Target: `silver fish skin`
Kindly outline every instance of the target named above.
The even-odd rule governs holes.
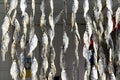
[[[93,66],[91,72],[91,80],[98,80],[98,75],[97,70],[95,66]]]
[[[112,0],[106,0],[106,7],[107,7],[111,14],[112,15],[113,14],[112,7]]]
[[[32,0],[32,6],[33,14],[33,18],[35,15],[35,0]]]

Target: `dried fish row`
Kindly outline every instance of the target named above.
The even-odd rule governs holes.
[[[50,44],[50,54],[49,52],[50,58],[50,70],[48,74],[48,80],[53,80],[54,76],[55,78],[56,70],[55,63],[54,63],[56,52],[55,54],[55,50],[53,44],[53,40],[55,36],[55,30],[54,29],[55,25],[59,20],[60,19],[63,12],[63,10],[60,12],[58,16],[54,19],[54,18],[53,14],[54,10],[53,0],[50,0],[50,9],[51,11],[49,15],[49,22],[50,26],[48,34],[49,34]]]
[[[42,66],[40,70],[40,77],[39,75],[40,79],[41,80],[47,80],[46,75],[47,77],[48,63],[48,57],[47,59],[48,51],[48,44],[49,44],[48,40],[48,36],[45,30],[46,30],[46,26],[45,28],[46,24],[45,15],[45,0],[42,0],[41,4],[40,9],[42,13],[40,20],[40,26],[43,34],[42,39],[42,49],[41,53],[42,61]]]
[[[69,44],[69,39],[66,32],[64,30],[63,37],[63,43],[61,48],[60,59],[60,67],[62,71],[61,72],[61,79],[64,80],[68,80],[66,70],[66,65],[65,67],[66,63],[65,58],[65,54]],[[64,25],[64,27],[65,27],[65,26]]]
[[[2,42],[1,45],[2,45],[1,50],[2,51],[2,60],[5,61],[5,55],[7,52],[8,51],[9,42],[10,42],[10,37],[8,33],[9,33],[9,28],[14,23],[12,21],[14,21],[14,19],[16,15],[16,9],[18,4],[18,0],[11,0],[11,2],[10,2],[10,6],[8,11],[4,19],[4,21],[2,25]],[[10,16],[11,16],[11,13],[14,11],[14,14],[11,20],[11,17]],[[14,6],[13,5],[14,5]],[[14,10],[15,10],[15,11]]]

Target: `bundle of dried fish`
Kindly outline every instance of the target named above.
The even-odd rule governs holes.
[[[40,73],[40,80],[47,80],[46,75],[46,74],[48,67],[48,61],[47,57],[48,51],[48,37],[46,33],[44,31],[42,39],[42,46],[43,46],[41,54],[42,60],[42,67]]]
[[[53,80],[54,78],[56,73],[56,69],[54,61],[55,59],[56,54],[55,56],[55,51],[53,47],[51,47],[50,52],[50,62],[49,60],[50,64],[50,70],[48,76],[48,80]]]
[[[55,30],[54,29],[55,25],[59,20],[63,12],[63,10],[60,12],[58,16],[54,19],[53,15],[54,9],[53,0],[50,0],[50,7],[51,11],[49,15],[49,21],[50,27],[49,31],[50,45],[50,70],[48,76],[48,80],[51,80],[55,77],[56,71],[55,63],[54,62],[56,53],[55,52],[53,45],[53,41],[55,34]]]
[[[11,70],[10,68],[10,73],[12,77],[13,80],[18,80],[18,70],[16,61],[15,59],[12,63]]]
[[[69,44],[69,39],[66,32],[64,30],[63,37],[63,44],[61,49],[60,60],[60,67],[62,71],[61,72],[61,79],[63,80],[67,80],[67,76],[65,64],[66,64],[65,58],[65,54]]]
[[[15,19],[14,23],[15,29],[13,35],[13,41],[11,47],[11,57],[13,61],[15,59],[14,55],[15,56],[16,51],[16,47],[18,43],[20,34],[20,25],[17,19]]]
[[[31,70],[31,74],[32,80],[38,80],[37,77],[38,65],[38,63],[35,57],[32,59]]]

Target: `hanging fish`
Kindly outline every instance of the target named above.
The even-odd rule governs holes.
[[[2,36],[4,36],[7,32],[9,30],[10,24],[10,17],[6,15],[4,19],[4,21],[1,27],[2,29]]]
[[[11,46],[11,57],[13,61],[15,59],[16,49],[15,50],[16,46],[16,42],[14,40]]]
[[[48,39],[48,37],[46,33],[45,32],[43,33],[42,42],[43,48],[47,48],[48,46],[48,42],[49,44]]]
[[[106,0],[106,7],[107,7],[111,14],[112,15],[113,14],[112,7],[112,0]]]
[[[8,12],[8,15],[11,15],[12,11],[16,8],[18,4],[18,0],[11,0],[10,3],[10,8]]]
[[[69,39],[66,32],[64,30],[63,37],[63,41],[64,51],[65,53],[67,49],[69,44]]]
[[[10,73],[12,77],[13,80],[18,80],[18,70],[16,61],[15,59],[12,63],[11,70],[10,68]]]
[[[21,39],[20,40],[20,46],[23,51],[25,48],[26,40],[25,35],[22,35]]]
[[[20,75],[22,78],[22,80],[25,80],[26,76],[26,70],[24,66],[25,62],[24,61],[24,53],[22,53],[24,52],[20,53],[19,65],[20,69]]]
[[[119,6],[116,12],[115,16],[116,20],[115,18],[116,25],[115,23],[115,27],[116,29],[120,20],[120,8]]]
[[[30,40],[29,42],[30,48],[28,55],[29,56],[31,56],[32,58],[33,53],[32,53],[35,48],[37,47],[38,39],[36,35],[34,34]]]
[[[20,30],[20,25],[17,19],[16,18],[14,22],[15,26],[15,30],[13,36],[13,41],[14,39],[17,43],[20,35],[21,28]]]
[[[32,0],[32,6],[33,14],[33,18],[35,15],[35,0]]]
[[[13,15],[11,19],[11,24],[13,25],[15,18],[16,18],[17,10],[15,8]]]
[[[90,43],[88,35],[88,33],[89,32],[85,31],[83,36],[83,40],[85,45],[88,50],[90,45],[89,43]]]
[[[31,68],[31,72],[32,80],[38,80],[37,77],[38,65],[38,63],[35,57],[34,57],[32,61]]]
[[[10,42],[10,38],[8,32],[3,36],[1,44],[1,46],[2,59],[2,61],[5,61],[5,56],[8,50],[9,42]]]
[[[26,11],[27,5],[26,0],[21,0],[20,3],[20,8],[22,12],[22,17],[25,13],[25,9]]]
[[[43,31],[45,24],[46,26],[45,14],[45,4],[44,0],[41,2],[41,4],[40,9],[42,13],[40,20],[40,26]]]
[[[8,7],[8,0],[4,0],[4,5],[6,10]]]
[[[61,75],[61,79],[64,80],[68,80],[67,77],[66,71],[64,70],[62,70]]]
[[[72,15],[71,19],[72,29],[73,31],[73,27],[75,26],[76,19],[76,15],[79,5],[79,4],[78,0],[73,0],[72,11]]]
[[[90,76],[91,80],[98,80],[98,74],[97,70],[95,66],[93,66],[91,72],[91,78]]]
[[[88,0],[84,0],[83,7],[84,12],[84,16],[85,18],[89,9],[89,4]]]

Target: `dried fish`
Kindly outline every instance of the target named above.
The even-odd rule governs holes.
[[[54,62],[56,54],[55,53],[54,47],[52,47],[54,46],[50,47],[50,70],[48,76],[48,80],[53,80],[54,76],[55,78],[56,70],[55,63]]]
[[[38,80],[37,77],[38,65],[38,63],[35,57],[32,59],[31,70],[31,72],[32,80]]]
[[[93,66],[91,72],[91,80],[98,80],[98,74],[97,70],[95,66]]]
[[[7,14],[10,15],[11,15],[12,11],[16,8],[18,4],[18,0],[11,0],[10,4],[10,8]]]
[[[44,0],[43,0],[41,4],[40,9],[42,13],[40,20],[40,26],[43,31],[45,24],[46,26],[45,14],[45,5]]]
[[[26,70],[24,66],[25,62],[24,61],[25,57],[24,59],[24,55],[23,51],[20,55],[20,58],[18,62],[19,63],[20,71],[20,77],[22,77],[22,80],[25,80],[26,76]]]
[[[22,13],[22,17],[25,13],[25,9],[26,11],[27,5],[26,0],[21,0],[20,2],[20,6]]]
[[[8,32],[2,37],[2,39],[1,46],[2,44],[1,49],[2,57],[2,61],[5,61],[5,56],[8,50],[9,42],[10,42],[10,38]]]
[[[33,14],[33,18],[35,15],[35,0],[32,0],[32,7],[33,13],[32,11]]]
[[[83,6],[84,14],[84,18],[85,18],[89,9],[89,4],[88,0],[84,0]]]
[[[15,59],[12,63],[11,70],[10,68],[10,73],[12,77],[13,80],[18,80],[18,70],[16,61]]]
[[[107,7],[111,14],[112,15],[113,14],[112,7],[112,0],[106,0],[106,7]]]
[[[48,67],[48,61],[47,57],[48,51],[47,52],[48,48],[48,37],[46,33],[44,31],[42,39],[42,47],[43,45],[41,56],[43,61],[42,62],[42,66],[40,74],[40,80],[48,80],[46,78],[46,74]]]
[[[35,48],[37,47],[38,39],[36,35],[37,34],[34,34],[29,41],[30,49],[28,53],[28,56],[32,57],[33,53],[32,53]]]
[[[120,20],[120,7],[118,7],[118,8],[115,15],[115,21],[116,23],[115,26],[116,29]]]

